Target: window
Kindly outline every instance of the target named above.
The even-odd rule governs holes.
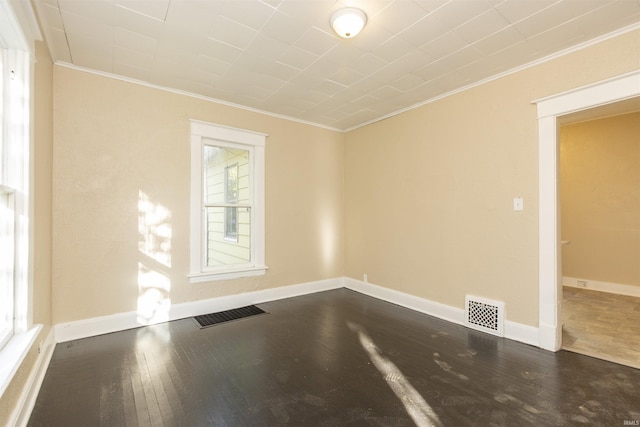
[[[190,282],[200,282],[259,275],[266,271],[264,249],[264,155],[266,135],[192,120],[191,125],[191,207]]]
[[[33,99],[32,85],[33,41],[41,38],[34,15],[29,2],[14,2],[0,1],[0,241],[0,393],[1,397],[42,329],[42,325],[32,325],[31,301],[32,297],[30,274],[31,255],[30,246],[33,230],[31,224],[33,203],[30,178],[32,167],[32,118],[30,113]]]
[[[29,98],[30,53],[14,49],[0,49],[0,75],[2,79],[0,87],[0,251],[2,255],[0,261],[0,348],[7,344],[14,334],[25,330],[24,318],[25,314],[24,294],[28,287],[28,226],[29,204],[28,199],[29,183]]]

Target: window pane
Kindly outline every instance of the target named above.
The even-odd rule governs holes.
[[[13,334],[13,303],[14,299],[13,295],[14,287],[14,250],[15,246],[14,231],[14,212],[12,200],[13,196],[0,190],[0,253],[2,253],[2,257],[0,257],[0,347],[6,343]]]
[[[209,205],[214,204],[244,204],[246,205],[250,203],[249,185],[249,151],[240,149],[210,146],[204,146],[205,204]]]
[[[228,208],[230,207],[208,207],[206,210],[206,267],[225,266],[237,264],[245,264],[251,262],[250,249],[250,226],[251,212],[250,208],[246,207]],[[229,231],[235,232],[235,236],[229,237]]]

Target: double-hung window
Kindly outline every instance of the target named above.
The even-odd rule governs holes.
[[[248,131],[192,120],[191,125],[191,207],[190,282],[200,282],[265,274],[266,268],[264,250],[264,156],[266,135]]]
[[[42,327],[32,323],[31,301],[32,295],[30,275],[30,251],[32,208],[32,130],[33,119],[31,112],[33,98],[32,85],[33,59],[33,40],[41,37],[29,2],[16,2],[0,1],[0,396],[2,396],[34,342]]]

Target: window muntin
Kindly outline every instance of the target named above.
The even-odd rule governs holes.
[[[192,166],[191,203],[191,267],[189,276],[192,282],[197,282],[263,274],[267,268],[264,264],[264,151],[265,135],[192,120],[191,151]]]

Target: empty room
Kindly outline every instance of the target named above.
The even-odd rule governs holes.
[[[640,1],[621,0],[0,0],[0,119],[0,426],[389,426],[640,425],[639,359],[605,357],[580,338],[580,331],[599,331],[599,342],[617,343],[617,354],[639,355],[640,330],[638,170],[618,160],[606,164],[605,154],[592,156],[619,184],[599,188],[595,166],[565,162],[567,131],[582,133],[572,153],[584,153],[591,142],[605,143],[602,153],[614,150],[614,121],[635,129],[640,107]],[[564,196],[576,189],[608,200],[596,206],[571,204],[583,217],[568,217]],[[585,291],[597,302],[625,297],[617,309],[576,305]],[[594,244],[584,226],[597,218],[600,224],[588,232],[607,231],[619,239]],[[639,154],[628,131],[624,158]],[[579,170],[582,186],[571,187]]]

